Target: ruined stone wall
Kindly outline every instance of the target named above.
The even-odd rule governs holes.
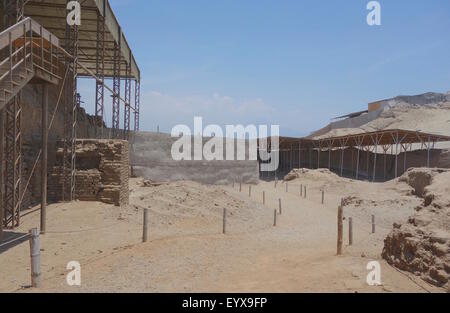
[[[106,140],[84,139],[82,140],[77,140],[76,146],[77,160],[76,183],[76,199],[83,201],[98,201],[119,206],[129,204],[129,157],[128,142],[121,140]],[[48,197],[49,201],[57,202],[62,200],[63,176],[63,168],[60,166],[54,166],[49,177],[48,188]],[[62,142],[58,142],[58,148],[56,154],[57,160],[61,160],[63,153]]]

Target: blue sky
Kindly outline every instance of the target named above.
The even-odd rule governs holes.
[[[278,1],[258,0],[110,0],[140,67],[142,75],[142,107],[141,130],[155,130],[158,124],[162,131],[169,132],[174,125],[181,123],[191,125],[195,115],[204,117],[204,124],[280,124],[282,135],[301,136],[326,125],[332,118],[343,114],[366,109],[369,102],[402,94],[417,94],[430,91],[445,92],[450,91],[450,0],[381,0],[382,25],[369,27],[366,22],[368,0],[323,1],[313,0]],[[93,112],[95,82],[82,79],[80,89],[88,111]],[[110,99],[107,100],[106,121],[110,123]]]

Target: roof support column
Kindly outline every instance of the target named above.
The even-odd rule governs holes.
[[[15,96],[6,107],[5,130],[5,176],[4,211],[4,225],[8,228],[8,224],[12,229],[20,225],[20,210],[21,208],[20,197],[22,169],[22,147],[21,124],[21,117],[22,113],[21,102],[21,91],[19,95]]]
[[[134,132],[138,132],[140,127],[139,123],[140,121],[140,81],[136,79],[135,82],[135,102],[134,121]]]
[[[331,141],[332,140],[328,141],[328,151],[329,149],[328,154],[328,168],[331,172],[331,158],[332,146],[333,142]]]
[[[322,145],[321,141],[319,141],[318,145],[317,164],[317,169],[321,168],[320,167],[320,163],[321,147],[321,143]]]
[[[403,169],[403,173],[406,173],[407,169],[407,156],[408,148],[409,144],[407,142],[406,144],[402,144],[402,147],[404,152]],[[412,147],[412,144],[411,145]]]
[[[398,155],[399,137],[398,132],[396,132],[395,139],[394,138],[395,150],[395,178],[399,177],[398,176]]]
[[[72,26],[66,24],[66,34],[65,47],[68,53],[74,57],[72,59],[66,58],[66,66],[72,74],[71,79],[66,83],[65,88],[64,125],[63,179],[62,190],[63,201],[67,200],[72,201],[75,199],[75,186],[76,164],[76,151],[77,129],[77,114],[78,110],[77,97],[77,79],[78,75],[77,71],[78,63],[78,36],[79,28],[76,24]]]
[[[41,147],[42,151],[41,164],[41,201],[40,224],[40,230],[43,235],[46,231],[46,219],[47,197],[47,167],[48,149],[47,151],[48,143],[48,84],[44,83],[42,85],[42,108],[41,135],[42,139]]]
[[[96,54],[96,75],[99,80],[96,80],[95,115],[97,122],[100,122],[100,129],[98,132],[98,126],[95,128],[97,137],[103,138],[104,111],[104,72],[105,42],[105,18],[99,12],[97,15],[97,31]]]
[[[311,170],[313,166],[312,165],[312,147],[310,147],[309,150],[309,167]]]
[[[302,168],[301,163],[301,139],[299,142],[299,169]]]
[[[22,186],[21,173],[22,175],[22,140],[21,131],[22,109],[22,91],[6,104],[1,113],[3,117],[1,128],[5,127],[1,132],[2,149],[4,153],[0,159],[4,164],[2,181],[1,188],[4,188],[2,203],[3,209],[1,209],[3,218],[0,223],[4,223],[4,226],[14,228],[20,225],[20,212],[21,208],[20,193]],[[16,1],[12,0],[7,0],[3,2],[2,13],[2,30],[18,22],[23,19],[23,0]],[[15,51],[11,42],[8,54],[3,57],[11,55]],[[10,81],[12,82],[12,70]],[[3,133],[5,141],[3,145]]]
[[[374,161],[373,174],[372,181],[375,182],[376,180],[376,168],[377,158],[378,146],[379,140],[381,140],[382,139],[378,137],[378,133],[376,133],[374,144]],[[373,142],[373,137],[371,137],[372,139]],[[382,138],[382,135],[381,136]]]
[[[384,181],[386,181],[387,177],[386,171],[387,159],[387,152],[389,149],[389,145],[383,145],[384,162],[383,169],[384,176],[383,177]]]
[[[290,171],[294,168],[293,157],[293,146],[291,143],[290,152]]]
[[[359,178],[359,172],[360,156],[360,150],[361,152],[360,147],[358,143],[357,159],[356,172],[356,180],[360,179]]]
[[[351,176],[353,175],[353,171],[352,173],[354,166],[354,147],[351,147],[352,156],[351,157],[351,167],[350,172],[351,170]]]
[[[130,79],[131,73],[131,67],[128,63],[126,66],[125,91],[125,97],[124,118],[124,140],[129,140],[130,125],[131,111],[131,77]],[[130,55],[130,61],[131,59],[131,53]]]
[[[366,162],[367,160],[366,164],[367,168],[366,170],[367,174],[367,180],[370,181],[370,154],[371,150],[370,152],[370,147],[368,146],[366,147],[365,148],[367,155]]]
[[[121,65],[121,31],[119,28],[119,43],[114,42],[113,65],[113,70],[114,74],[113,81],[113,93],[112,98],[113,96],[112,111],[112,124],[113,138],[119,138],[120,134],[120,93],[121,89],[120,87]]]
[[[347,138],[345,141],[343,140],[340,141],[341,157],[340,169],[340,173],[341,177],[343,176],[344,162],[345,147],[346,147],[348,140]]]

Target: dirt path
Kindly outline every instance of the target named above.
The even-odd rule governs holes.
[[[49,233],[42,237],[42,264],[44,279],[43,291],[68,292],[276,292],[412,292],[441,291],[412,276],[397,271],[382,261],[380,256],[384,238],[390,229],[380,224],[375,235],[370,234],[370,210],[357,216],[355,224],[355,246],[345,248],[344,256],[336,257],[336,209],[341,197],[356,192],[350,184],[327,185],[325,180],[306,179],[290,183],[288,194],[281,183],[275,190],[273,183],[262,182],[257,186],[252,186],[252,197],[248,198],[248,185],[239,193],[239,188],[207,186],[189,182],[172,183],[153,188],[139,187],[139,180],[131,180],[131,207],[120,209],[97,203],[82,203],[51,205],[49,211]],[[25,243],[0,254],[0,291],[15,291],[29,284],[29,245]],[[80,261],[82,268],[82,287],[68,287],[65,281],[66,265],[71,260]],[[366,283],[366,264],[374,259],[381,262],[383,286],[369,287]],[[141,245],[141,216],[143,207],[150,207],[150,242]],[[19,230],[24,230],[36,225],[39,218],[37,213],[27,217]],[[278,198],[282,198],[283,214],[278,218],[278,227],[273,227],[273,212],[278,206]],[[229,214],[226,236],[221,234],[223,207],[227,207]],[[307,184],[308,199],[300,198],[300,183]],[[320,204],[322,186],[328,186],[324,205]],[[266,192],[266,206],[262,205],[262,191]],[[349,207],[346,217],[356,208]],[[381,223],[389,224],[387,220],[381,219]],[[399,197],[398,191],[390,190]]]

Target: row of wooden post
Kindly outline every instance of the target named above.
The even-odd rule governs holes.
[[[36,276],[36,283],[33,283],[33,285],[40,285],[40,262],[39,257],[40,253],[39,246],[39,232],[36,228],[30,231],[30,247],[32,263],[32,282]],[[342,254],[343,238],[343,205],[338,207],[338,229],[337,252],[338,256]],[[144,243],[148,241],[148,210],[146,207],[144,210],[143,225],[143,235],[142,240]],[[350,217],[348,222],[349,224],[349,246],[353,245],[353,218]],[[282,201],[283,200],[279,199],[279,206],[278,211],[274,209],[274,226],[277,226],[277,214],[282,215]],[[227,211],[224,207],[223,214],[223,234],[227,233],[226,232],[226,223]],[[372,234],[376,233],[375,215],[372,215]],[[263,192],[263,203],[265,203],[265,192]],[[37,270],[33,270],[35,268]]]
[[[343,239],[343,205],[342,205],[338,207],[338,227],[337,246],[337,255],[342,255]],[[348,238],[349,242],[349,246],[352,246],[354,241],[353,240],[353,218],[349,217],[348,223],[349,227],[349,234]],[[376,230],[375,219],[375,215],[372,215],[372,234],[375,234]]]
[[[306,184],[304,187],[302,183],[300,186],[300,196],[306,198],[307,198],[307,189]],[[286,181],[285,188],[287,194],[289,191],[289,186],[287,182]],[[324,204],[324,199],[325,193],[326,192],[322,191],[322,204]],[[249,197],[251,197],[252,192],[251,185],[249,187]],[[274,188],[277,188],[278,180],[276,179],[274,183]],[[242,192],[242,183],[239,183],[239,191]],[[235,186],[235,182],[233,182],[233,189]]]

